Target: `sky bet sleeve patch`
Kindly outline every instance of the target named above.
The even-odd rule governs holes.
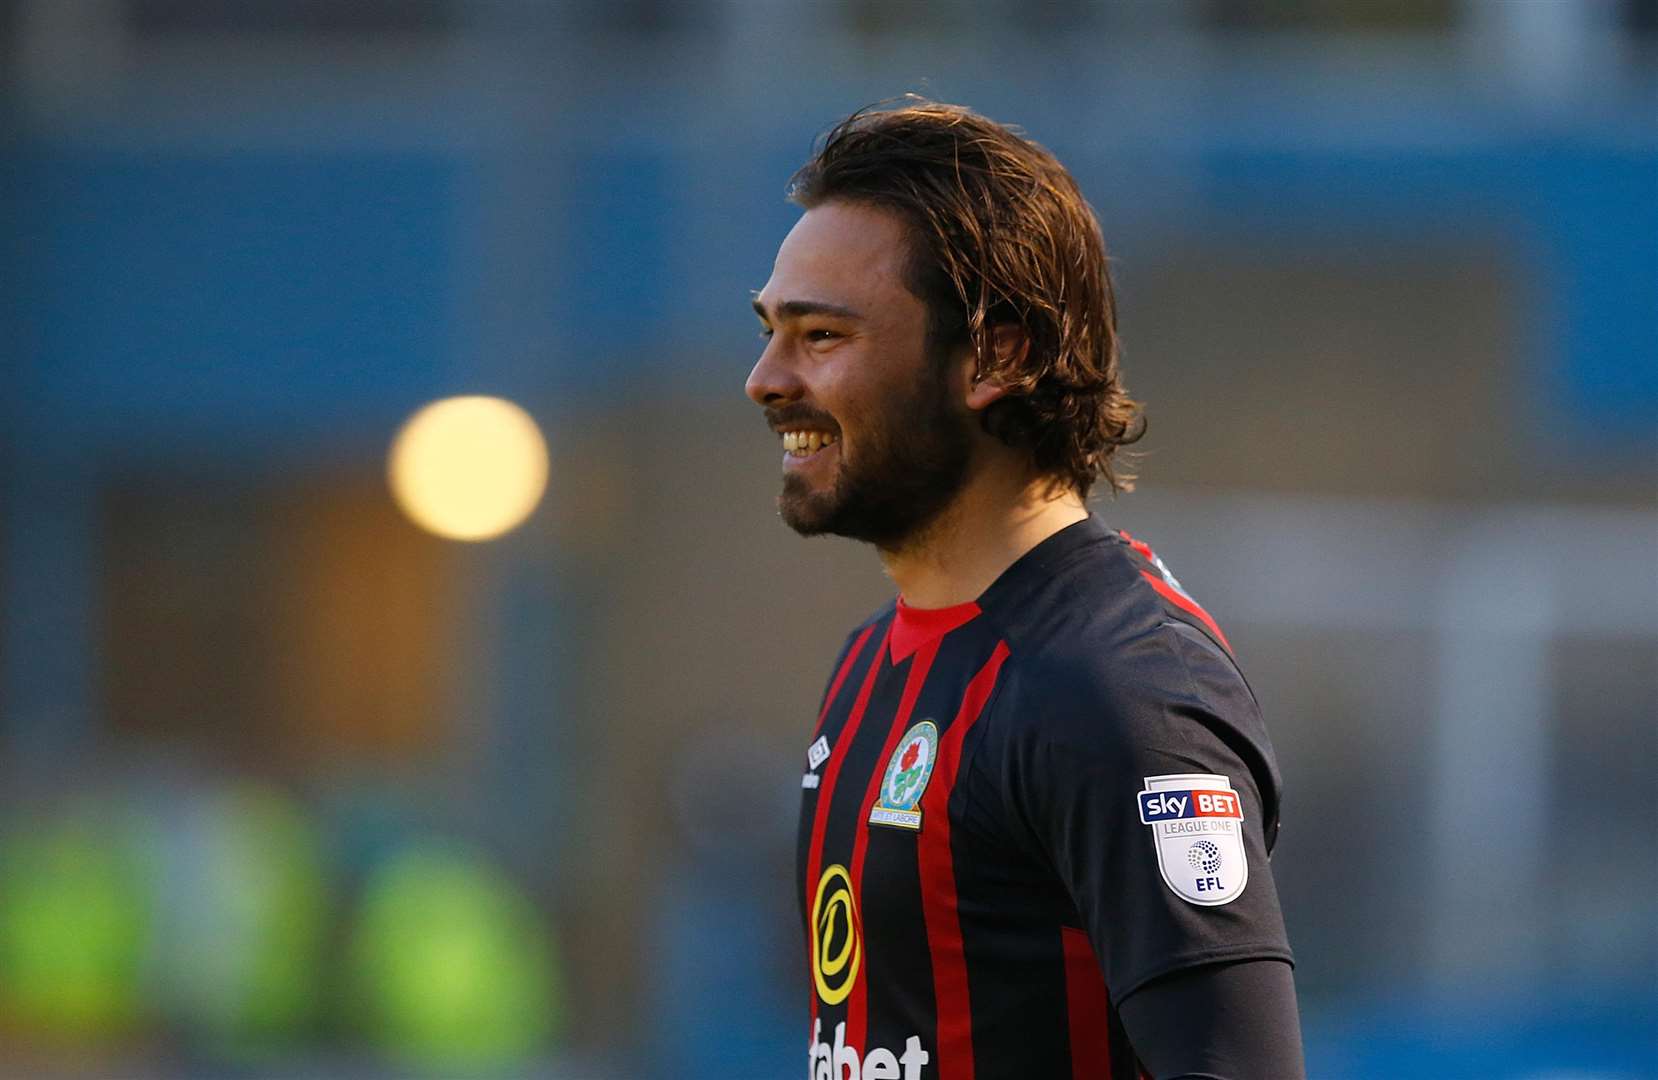
[[[1155,854],[1162,878],[1174,893],[1190,903],[1203,906],[1225,905],[1241,896],[1249,878],[1242,832],[1243,816],[1240,801],[1227,777],[1213,774],[1169,774],[1144,778],[1145,788],[1138,794],[1139,820],[1152,829]]]

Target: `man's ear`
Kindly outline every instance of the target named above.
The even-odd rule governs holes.
[[[1030,346],[1029,338],[1022,326],[1012,322],[995,324],[991,330],[991,343],[996,359],[996,368],[1005,370],[1007,365],[1017,365],[1022,363]],[[982,410],[1007,393],[1007,387],[996,379],[975,376],[966,399],[967,406],[976,411]]]

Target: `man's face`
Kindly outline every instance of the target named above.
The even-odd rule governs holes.
[[[926,306],[904,284],[910,248],[905,223],[889,211],[833,200],[806,212],[782,243],[770,279],[754,300],[768,342],[745,386],[750,398],[765,408],[767,421],[784,441],[783,490],[778,503],[784,521],[802,535],[836,534],[892,548],[934,518],[955,496],[966,480],[972,451],[971,416],[955,383],[965,377],[948,353],[928,350]]]

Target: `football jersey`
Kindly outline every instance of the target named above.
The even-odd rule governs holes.
[[[814,1080],[997,1080],[1001,1078],[1135,1078],[1140,1070],[1114,1005],[1154,978],[1196,965],[1250,959],[1292,960],[1267,859],[1278,827],[1279,776],[1259,709],[1220,629],[1145,544],[1090,517],[1053,535],[1018,560],[976,601],[944,609],[914,609],[898,599],[852,633],[835,664],[807,752],[796,864],[812,986],[807,1075]]]

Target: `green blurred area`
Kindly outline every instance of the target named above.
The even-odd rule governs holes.
[[[27,1032],[47,1041],[71,1044],[112,1039],[130,1031],[143,1015],[142,965],[151,919],[151,904],[143,884],[142,865],[127,838],[107,828],[95,812],[83,810],[27,828],[13,828],[0,854],[0,990],[7,1030]]]
[[[506,877],[474,854],[447,846],[415,845],[395,855],[376,870],[366,886],[351,943],[351,963],[368,1033],[384,1053],[405,1063],[445,1073],[500,1069],[527,1059],[546,1047],[558,1011],[550,942],[536,911]]]
[[[268,785],[242,784],[213,789],[160,812],[112,801],[75,803],[27,816],[0,841],[0,1020],[10,1056],[62,1052],[114,1059],[139,1039],[171,1034],[197,1059],[250,1068],[287,1061],[306,1048],[334,1042],[346,1054],[372,1057],[403,1071],[441,1075],[502,1073],[548,1052],[557,1025],[559,997],[552,934],[526,892],[484,854],[453,841],[412,840],[382,859],[355,890],[342,889],[345,868],[331,865],[327,830],[305,804]]]

